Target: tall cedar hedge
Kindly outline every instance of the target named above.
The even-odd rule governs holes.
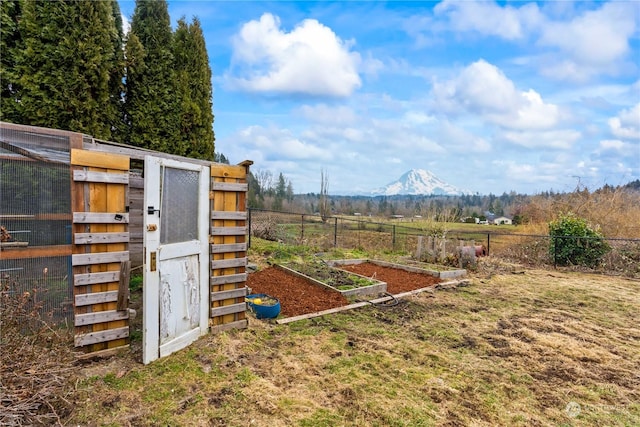
[[[4,121],[83,132],[101,139],[108,139],[166,152],[206,159],[214,159],[214,146],[211,74],[203,35],[197,18],[190,26],[181,18],[174,36],[171,29],[166,1],[137,0],[130,32],[125,40],[119,6],[116,0],[94,1],[74,1],[2,0],[0,4],[1,94],[0,119]]]

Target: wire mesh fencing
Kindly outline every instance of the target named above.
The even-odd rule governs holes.
[[[45,319],[52,323],[68,323],[72,321],[73,310],[70,245],[71,241],[71,200],[70,185],[71,177],[69,161],[70,155],[69,138],[55,132],[51,134],[30,132],[2,127],[0,131],[0,289],[6,301],[23,301],[31,307],[37,307]]]
[[[567,239],[573,242],[570,246],[587,251],[592,244],[587,237],[567,236],[561,239],[546,235],[532,235],[500,232],[491,230],[491,226],[479,226],[479,231],[465,231],[440,229],[437,234],[427,229],[389,222],[377,222],[366,219],[339,217],[323,218],[319,215],[249,209],[249,246],[253,237],[295,245],[313,246],[325,251],[333,248],[358,249],[374,253],[396,252],[409,254],[424,261],[460,266],[463,247],[472,247],[474,256],[493,256],[508,261],[530,266],[559,267],[624,275],[631,277],[640,277],[640,239],[602,239],[608,249],[587,263],[579,258],[559,261],[560,245]]]

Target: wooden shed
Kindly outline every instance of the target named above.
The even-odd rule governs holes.
[[[0,246],[0,279],[4,288],[18,292],[30,290],[42,301],[47,314],[55,319],[73,321],[75,346],[87,353],[109,353],[128,345],[130,312],[128,305],[129,277],[132,269],[143,272],[143,362],[147,363],[182,348],[206,333],[246,327],[245,306],[246,284],[247,218],[246,207],[247,177],[251,161],[228,165],[171,155],[100,140],[84,134],[0,122],[0,224],[4,229]]]

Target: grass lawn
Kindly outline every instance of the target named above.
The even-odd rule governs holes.
[[[640,425],[640,283],[620,278],[530,269],[515,275],[506,268],[484,266],[471,279],[471,286],[410,297],[394,307],[378,308],[373,306],[278,326],[251,318],[249,328],[205,337],[190,347],[145,367],[126,354],[84,368],[74,390],[75,409],[65,424],[130,425],[319,426],[528,426],[543,425],[590,426],[594,425],[625,426]]]

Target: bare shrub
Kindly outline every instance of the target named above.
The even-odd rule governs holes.
[[[640,238],[640,193],[622,188],[605,187],[593,192],[579,185],[574,192],[548,195],[539,195],[532,197],[528,203],[521,209],[527,224],[526,232],[541,232],[546,234],[548,230],[547,224],[558,219],[560,214],[571,211],[595,226],[599,227],[603,235],[609,238]]]
[[[253,236],[263,239],[271,241],[278,241],[278,224],[275,218],[268,216],[262,216],[259,221],[257,220],[252,221],[251,228],[251,232]]]
[[[69,382],[75,368],[73,367],[74,357],[71,349],[69,331],[51,329],[41,317],[40,312],[43,303],[38,300],[38,290],[19,291],[20,285],[7,281],[2,282],[0,295],[0,425],[16,426],[61,424],[61,419],[71,413],[72,405],[67,399]]]

